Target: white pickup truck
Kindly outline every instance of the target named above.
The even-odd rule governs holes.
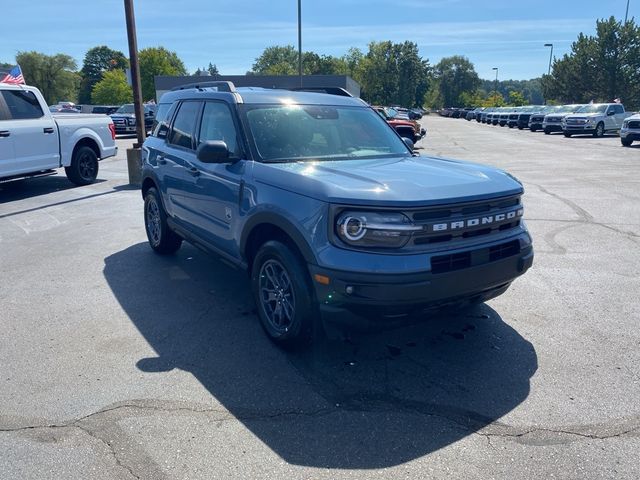
[[[79,185],[91,184],[97,177],[99,160],[113,156],[118,152],[115,143],[115,129],[112,121],[107,115],[77,114],[51,114],[39,90],[29,86],[0,83],[0,181],[15,178],[36,175],[49,172],[54,169],[64,167],[67,176],[72,183]]]
[[[565,137],[570,137],[577,134],[590,134],[595,137],[601,137],[606,133],[616,133],[620,130],[625,119],[633,114],[626,112],[624,106],[618,103],[604,103],[602,104],[589,104],[582,107],[573,114],[565,116],[562,120],[562,129]]]

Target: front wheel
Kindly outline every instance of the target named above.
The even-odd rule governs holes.
[[[604,136],[605,129],[604,127],[604,123],[600,122],[596,127],[596,128],[593,134],[593,137],[600,138]]]
[[[298,347],[309,342],[313,335],[313,329],[317,316],[317,305],[311,288],[308,272],[301,260],[289,247],[278,241],[268,241],[259,250],[253,262],[251,274],[251,282],[253,294],[261,324],[270,339],[283,348]]]
[[[76,149],[73,154],[70,166],[65,168],[65,172],[69,180],[76,185],[81,186],[93,183],[97,177],[98,171],[99,169],[98,158],[93,149],[87,146],[83,146]]]
[[[534,127],[531,127],[530,130],[532,132],[537,132],[538,128]]]
[[[565,132],[563,133],[566,138],[570,138],[572,137],[572,133],[568,132]]]
[[[624,147],[628,147],[631,146],[633,141],[628,139],[622,138],[621,139],[621,143]]]
[[[544,130],[544,134],[546,135],[550,135],[551,133],[551,131],[550,130],[545,128]]]
[[[167,217],[156,189],[154,188],[149,188],[144,197],[144,220],[148,241],[152,249],[157,253],[163,255],[173,254],[179,249],[182,243],[182,238],[170,229],[167,223]]]

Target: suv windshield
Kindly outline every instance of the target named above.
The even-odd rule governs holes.
[[[116,112],[117,113],[121,113],[130,114],[135,112],[133,104],[124,104],[126,105],[122,105]]]
[[[576,113],[605,113],[606,109],[607,109],[608,105],[604,104],[590,104],[592,105],[587,105],[577,110]]]
[[[258,105],[246,106],[245,115],[258,153],[263,161],[334,160],[360,158],[375,158],[402,155],[410,155],[408,148],[382,118],[370,108],[314,105]]]

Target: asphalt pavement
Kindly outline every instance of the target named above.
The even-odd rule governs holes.
[[[525,218],[534,238],[535,265],[502,296],[467,312],[446,312],[402,328],[322,342],[304,352],[284,353],[273,346],[262,332],[255,315],[246,275],[186,244],[174,257],[158,257],[146,246],[140,191],[128,186],[125,150],[134,140],[118,139],[119,156],[100,162],[99,182],[82,188],[71,185],[63,174],[0,184],[0,478],[5,479],[433,479],[640,479],[640,333],[640,145],[623,149],[617,136],[565,138],[432,116],[422,119],[429,133],[418,145],[421,153],[495,165],[516,175],[525,185]]]

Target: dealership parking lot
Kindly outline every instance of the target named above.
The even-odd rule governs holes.
[[[39,479],[204,478],[327,478],[491,478],[640,479],[640,334],[637,327],[640,316],[640,144],[624,149],[616,136],[563,138],[429,115],[422,120],[429,133],[419,144],[421,153],[475,161],[504,168],[525,183],[525,218],[533,235],[536,254],[533,268],[504,295],[469,312],[443,314],[419,324],[383,332],[355,334],[345,341],[324,341],[305,352],[283,353],[266,340],[254,315],[247,276],[187,245],[169,259],[154,255],[145,242],[140,191],[128,186],[125,150],[134,140],[118,139],[119,155],[101,162],[98,183],[76,188],[61,174],[0,184],[0,470],[2,478]]]

